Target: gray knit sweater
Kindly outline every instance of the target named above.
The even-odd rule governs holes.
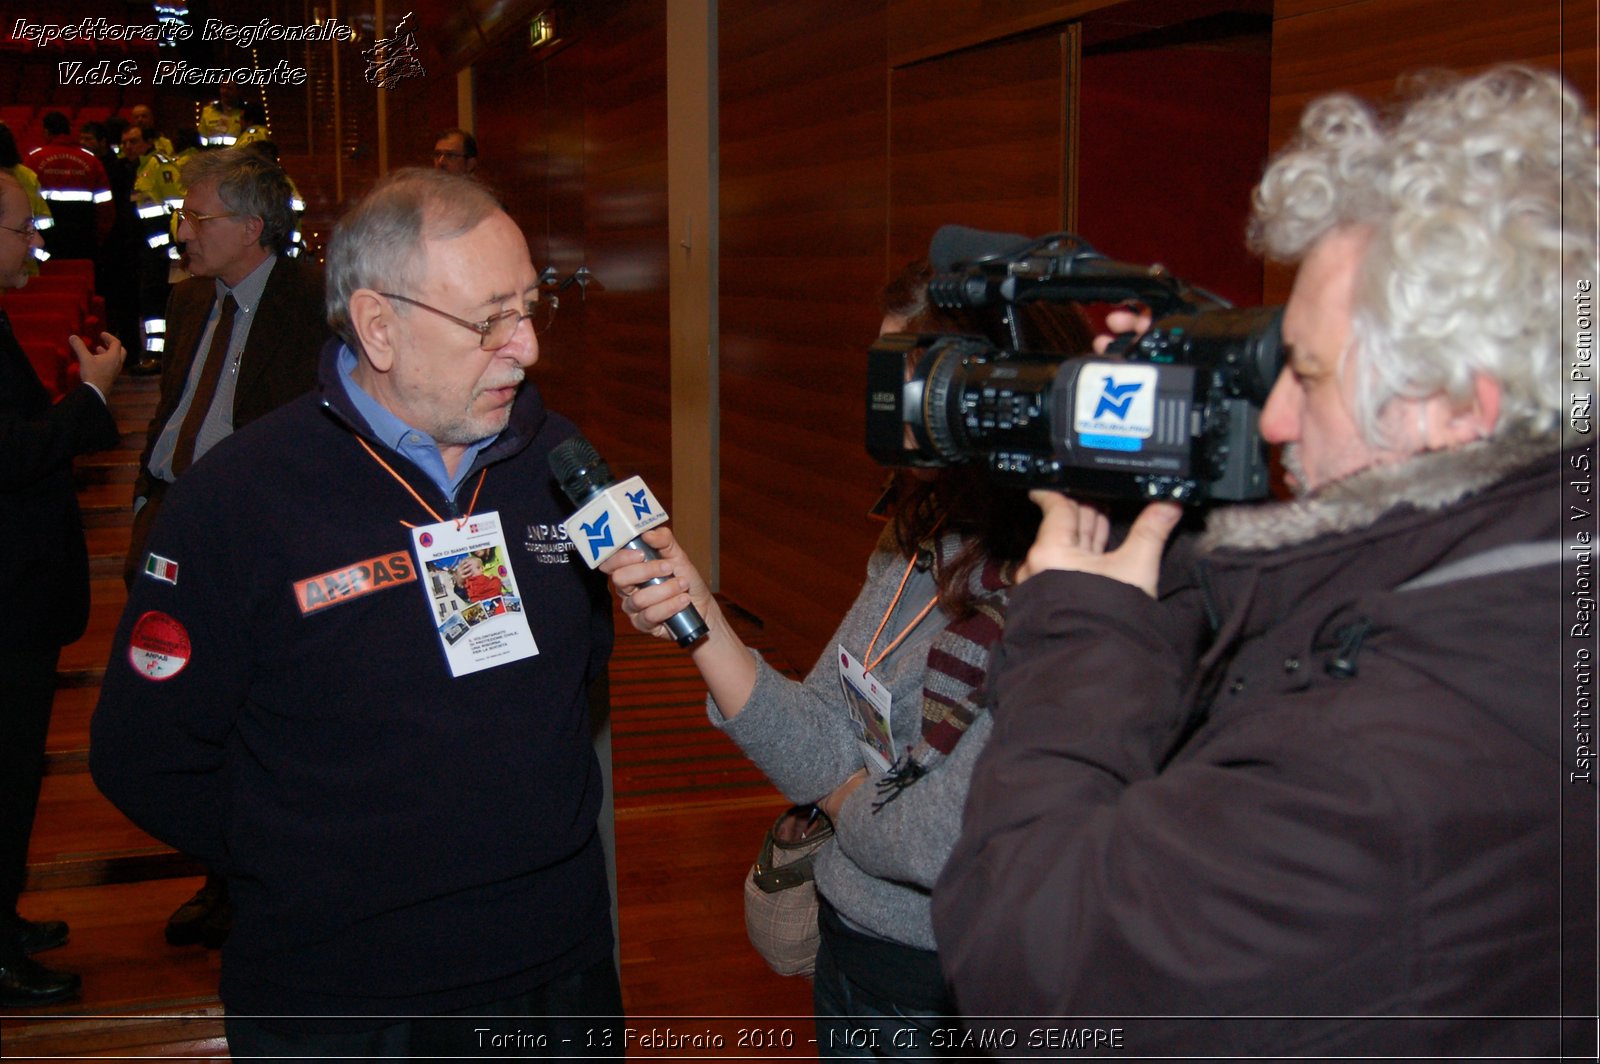
[[[907,561],[880,543],[868,563],[867,582],[822,655],[802,684],[781,676],[757,656],[758,678],[745,709],[730,722],[708,698],[710,721],[730,736],[786,796],[798,803],[818,801],[863,766],[872,778],[848,797],[835,821],[836,837],[819,851],[814,866],[819,891],[850,924],[883,938],[922,949],[935,949],[929,910],[930,891],[957,838],[973,762],[989,736],[990,720],[986,714],[975,722],[947,758],[875,814],[871,807],[879,796],[875,781],[882,776],[866,762],[854,734],[839,683],[836,647],[841,646],[865,663],[868,642],[889,608]],[[936,607],[873,672],[892,694],[891,729],[897,752],[902,754],[921,739],[923,682],[929,644],[951,619]],[[879,653],[932,598],[936,589],[930,573],[914,572],[873,653]]]

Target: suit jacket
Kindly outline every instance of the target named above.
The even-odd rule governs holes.
[[[317,266],[281,255],[268,278],[242,353],[232,413],[236,430],[309,390],[315,384],[318,353],[332,334],[327,326],[322,271]],[[173,287],[167,306],[167,339],[158,405],[149,428],[132,497],[150,496],[153,478],[148,467],[156,441],[180,402],[215,298],[215,280],[198,276]]]
[[[5,514],[6,542],[0,553],[0,645],[64,646],[78,638],[86,627],[89,603],[89,579],[86,547],[71,465],[74,456],[116,446],[120,439],[114,417],[88,384],[80,384],[54,405],[0,311],[0,514]]]

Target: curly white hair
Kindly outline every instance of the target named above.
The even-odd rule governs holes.
[[[1350,94],[1326,96],[1306,108],[1297,138],[1272,161],[1255,193],[1250,238],[1255,249],[1274,259],[1297,262],[1327,232],[1343,226],[1367,226],[1374,234],[1357,282],[1352,337],[1355,355],[1354,412],[1369,442],[1382,444],[1377,416],[1391,397],[1423,398],[1442,393],[1463,404],[1471,400],[1474,373],[1485,373],[1502,384],[1501,411],[1493,435],[1556,433],[1563,411],[1562,332],[1579,279],[1596,280],[1596,142],[1594,117],[1580,97],[1554,73],[1506,64],[1470,78],[1430,75],[1416,80],[1422,91],[1389,121]]]

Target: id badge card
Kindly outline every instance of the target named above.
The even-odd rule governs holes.
[[[538,655],[510,564],[510,556],[497,511],[472,515],[459,524],[454,519],[413,529],[412,538],[430,618],[453,678]]]
[[[895,757],[891,725],[891,693],[882,685],[841,645],[838,649],[839,679],[853,726],[867,766],[881,772],[888,771]]]

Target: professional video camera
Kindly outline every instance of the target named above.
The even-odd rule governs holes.
[[[1010,349],[970,335],[888,334],[871,347],[868,364],[867,449],[883,465],[942,466],[981,460],[998,479],[1029,487],[1051,487],[1111,498],[1168,499],[1185,503],[1263,498],[1270,488],[1266,452],[1258,428],[1259,412],[1281,368],[1280,307],[1232,309],[1223,300],[1183,283],[1158,267],[1138,267],[1109,260],[1080,238],[1063,232],[1034,240],[946,225],[934,238],[929,256],[938,272],[929,285],[929,301],[940,308],[1002,308]],[[1015,306],[1037,300],[1080,303],[1140,302],[1150,309],[1155,322],[1144,334],[1119,341],[1105,354],[1024,350]]]

